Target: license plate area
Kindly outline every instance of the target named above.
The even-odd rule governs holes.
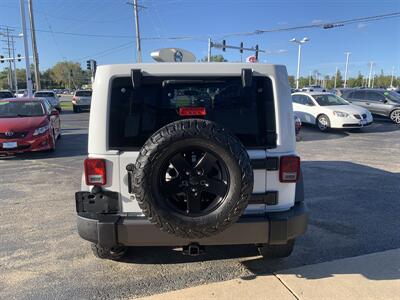
[[[120,212],[120,204],[119,202],[118,193],[114,192],[107,191],[103,191],[95,194],[90,192],[78,192],[75,194],[76,206],[76,211],[79,213],[99,213],[103,214],[112,213],[116,213]]]
[[[3,149],[12,149],[17,148],[17,142],[6,142],[2,144]]]

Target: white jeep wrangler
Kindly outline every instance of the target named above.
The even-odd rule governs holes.
[[[167,246],[182,247],[186,254],[197,255],[208,245],[254,244],[263,256],[286,257],[292,252],[295,238],[306,231],[308,217],[303,198],[303,184],[300,167],[300,160],[295,151],[295,135],[291,97],[286,67],[277,65],[232,63],[153,63],[99,66],[97,70],[90,113],[88,155],[84,163],[84,172],[81,191],[76,193],[77,224],[80,236],[91,242],[95,255],[102,258],[120,259],[130,246]]]

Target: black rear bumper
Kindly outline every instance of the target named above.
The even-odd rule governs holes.
[[[298,202],[290,210],[283,212],[273,212],[269,213],[264,216],[243,216],[234,224],[222,232],[214,236],[198,239],[187,239],[178,237],[162,231],[151,223],[146,218],[117,214],[99,214],[97,218],[78,215],[77,220],[78,233],[84,239],[103,246],[110,247],[118,245],[131,246],[185,246],[193,243],[197,243],[201,245],[222,245],[245,244],[259,244],[263,243],[274,244],[284,244],[289,240],[305,233],[307,228],[308,218],[307,210],[304,202]]]

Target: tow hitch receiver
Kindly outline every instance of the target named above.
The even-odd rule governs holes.
[[[204,246],[201,246],[197,243],[193,243],[186,246],[184,246],[183,249],[182,253],[185,255],[193,256],[197,256],[204,253],[205,251],[205,250]]]

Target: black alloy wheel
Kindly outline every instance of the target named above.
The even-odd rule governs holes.
[[[198,148],[188,148],[175,153],[168,159],[161,170],[159,180],[160,192],[165,198],[169,206],[177,212],[186,216],[195,217],[207,214],[219,207],[222,201],[224,201],[229,189],[229,174],[226,166],[223,160],[209,150]]]

